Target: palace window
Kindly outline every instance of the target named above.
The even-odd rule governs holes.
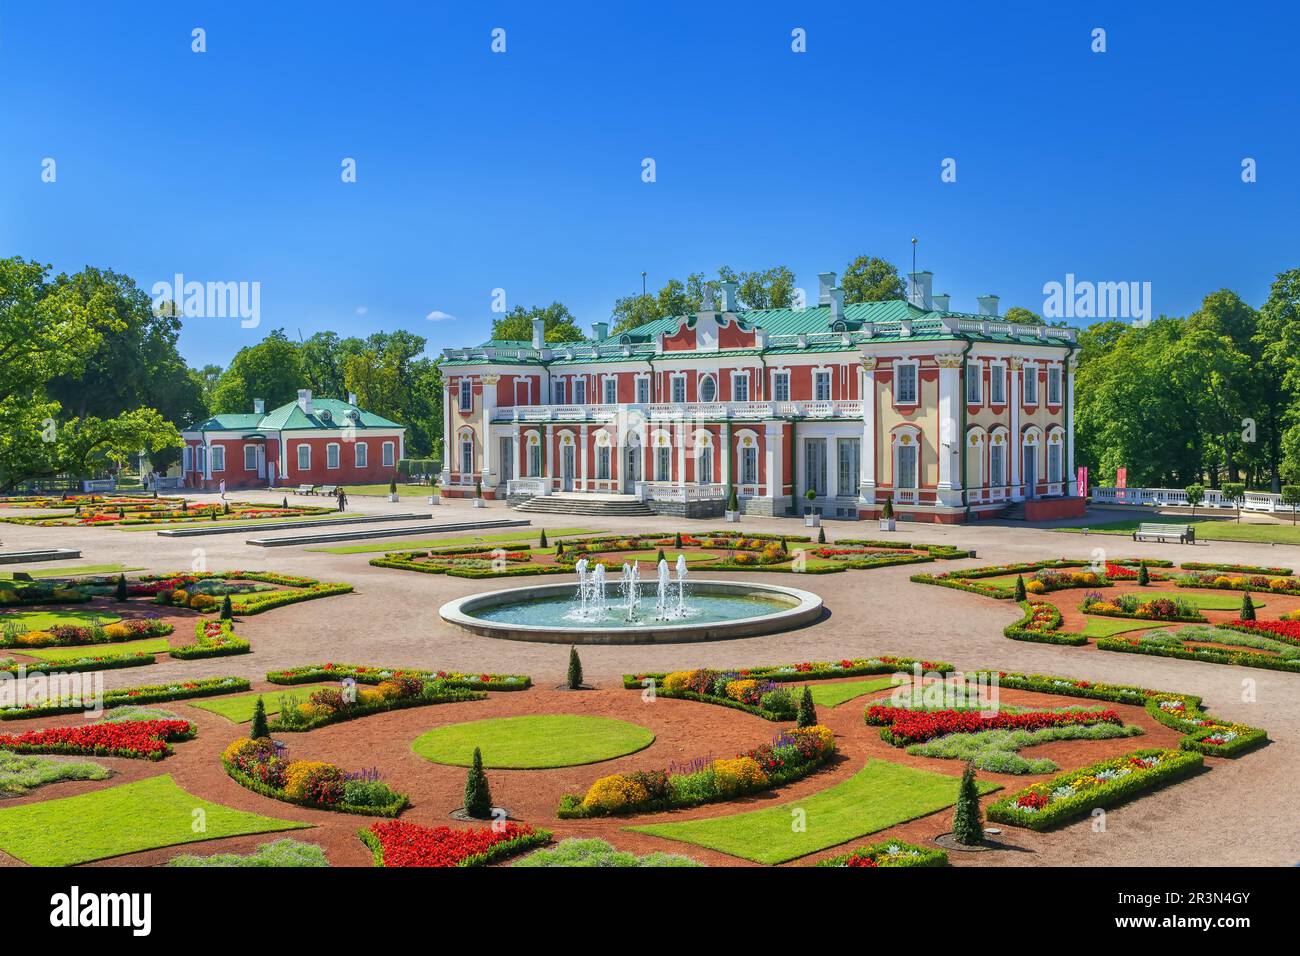
[[[585,378],[580,377],[573,380],[573,404],[582,405],[586,404],[586,382]]]
[[[565,381],[562,379],[554,379],[552,382],[552,402],[555,404],[565,404]]]
[[[656,448],[655,453],[655,480],[665,482],[671,480],[671,447],[667,445],[661,445]]]
[[[683,373],[671,376],[671,402],[678,404],[686,402],[686,377]]]
[[[697,460],[696,476],[698,484],[709,484],[713,482],[713,448],[709,446],[701,446]]]
[[[750,401],[749,390],[749,374],[746,372],[734,372],[732,375],[732,399],[736,402],[746,402]]]
[[[244,470],[249,471],[255,471],[257,467],[257,446],[252,444],[245,444],[243,448],[244,466]]]
[[[1062,380],[1060,367],[1053,366],[1048,368],[1048,376],[1047,380],[1048,388],[1048,404],[1055,405],[1061,405]]]
[[[895,365],[896,371],[895,404],[917,404],[917,365],[913,363],[904,363]]]
[[[742,447],[740,459],[740,483],[752,485],[758,483],[758,447],[752,446]]]
[[[639,404],[648,404],[650,401],[650,386],[651,384],[649,376],[638,376],[636,379],[636,402]]]
[[[990,365],[990,402],[994,405],[1004,405],[1006,401],[1006,389],[1005,366],[998,364]]]
[[[382,463],[385,468],[392,468],[395,462],[395,442],[388,441],[383,443],[382,448]]]
[[[813,401],[829,401],[831,397],[831,373],[828,371],[818,371],[814,373],[814,390]]]
[[[858,494],[860,469],[860,452],[861,440],[857,438],[847,439],[842,438],[837,440],[838,460],[838,495],[843,496],[854,496]]]
[[[1032,406],[1038,404],[1038,382],[1037,367],[1026,362],[1023,372],[1023,405]]]
[[[788,371],[773,372],[773,401],[786,402],[790,401],[790,375]]]
[[[899,445],[897,450],[898,470],[896,486],[901,489],[917,489],[917,446],[913,444]]]
[[[301,471],[311,470],[311,447],[304,443],[299,443],[296,447],[297,468]]]
[[[618,400],[617,389],[617,379],[613,377],[607,377],[603,379],[603,404],[617,404]]]
[[[461,464],[461,470],[462,475],[467,476],[471,475],[473,471],[473,438],[469,433],[462,435],[460,442]]]
[[[216,472],[225,470],[225,446],[215,445],[211,449],[212,471]]]
[[[991,487],[999,487],[1005,485],[1005,446],[1001,444],[992,444],[990,448],[990,470],[989,483]]]
[[[468,379],[462,379],[459,384],[459,410],[466,413],[472,409],[472,382]]]
[[[966,368],[966,403],[975,405],[982,404],[982,371],[979,363],[967,363]]]
[[[333,443],[326,445],[327,455],[326,467],[329,469],[338,469],[340,466],[340,445]]]
[[[611,476],[610,472],[611,462],[610,449],[608,445],[597,446],[597,479],[603,479],[608,480]]]
[[[1053,483],[1062,481],[1062,450],[1061,443],[1048,443],[1047,453],[1048,481]]]
[[[539,442],[529,444],[528,449],[528,477],[541,477],[541,446]]]
[[[717,394],[717,388],[715,379],[712,375],[702,376],[699,382],[699,398],[701,402],[712,402],[716,400]]]
[[[805,490],[812,490],[819,497],[826,494],[826,467],[827,443],[825,438],[810,438],[805,440]]]
[[[358,468],[366,468],[368,465],[368,445],[364,442],[356,442],[354,445],[354,465]]]

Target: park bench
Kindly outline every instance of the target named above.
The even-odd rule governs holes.
[[[337,486],[331,485],[319,486],[318,492],[320,495],[327,496],[337,496]]]
[[[1141,523],[1132,536],[1133,541],[1152,539],[1164,541],[1177,539],[1181,543],[1195,544],[1195,531],[1191,526],[1185,525],[1158,523]]]
[[[298,485],[295,493],[301,495],[311,495],[315,494],[315,488],[316,486],[308,484]]]

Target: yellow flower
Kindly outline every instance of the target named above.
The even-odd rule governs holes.
[[[717,759],[712,764],[715,786],[720,795],[729,796],[743,790],[758,789],[767,786],[768,778],[756,761],[748,756],[729,759]]]
[[[597,808],[605,810],[615,810],[640,804],[648,799],[648,793],[642,785],[621,774],[615,774],[598,779],[592,784],[582,802],[585,808]]]

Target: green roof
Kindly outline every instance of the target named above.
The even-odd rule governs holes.
[[[352,424],[359,428],[400,428],[404,426],[340,400],[313,398],[311,402],[312,411],[310,415],[303,412],[297,402],[288,403],[265,414],[219,414],[186,430],[201,431],[224,431],[336,429]],[[349,411],[357,413],[354,419],[347,416]]]

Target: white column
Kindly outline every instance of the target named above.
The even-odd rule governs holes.
[[[588,443],[588,426],[584,424],[580,428],[580,439],[581,443],[580,456],[580,469],[581,473],[580,488],[584,491],[588,490],[588,460],[589,456]]]
[[[860,498],[865,502],[870,504],[875,502],[876,466],[876,383],[875,376],[877,360],[874,356],[862,359],[861,386],[861,395],[863,411],[863,426],[860,456]]]
[[[721,431],[721,482],[724,488],[730,484],[732,479],[731,467],[732,455],[730,422],[724,422]]]
[[[957,403],[964,399],[960,392],[960,377],[962,357],[959,353],[935,356],[940,367],[939,378],[939,421],[938,454],[939,475],[937,488],[939,500],[945,505],[956,506],[960,503],[962,483],[956,464],[960,451],[961,438]]]
[[[1022,359],[1018,357],[1009,358],[1010,379],[1008,399],[1010,410],[1010,430],[1007,453],[1009,459],[1012,490],[1011,494],[1012,500],[1021,500],[1023,496],[1023,489],[1019,488],[1021,477],[1021,447],[1019,431],[1019,410],[1023,395],[1021,380]]]
[[[684,488],[686,482],[686,461],[688,436],[686,422],[679,420],[675,426],[675,430],[678,446],[678,460],[677,483]]]
[[[493,488],[497,485],[497,470],[494,466],[493,457],[493,440],[491,430],[491,425],[496,403],[496,386],[499,381],[499,375],[484,375],[482,379],[482,422],[481,439],[483,448],[482,459],[482,482],[484,489]]]
[[[1069,425],[1066,436],[1068,469],[1065,477],[1067,481],[1066,495],[1077,495],[1077,473],[1075,461],[1074,371],[1076,364],[1073,357],[1064,364],[1063,373],[1066,378],[1067,412],[1067,420]]]
[[[767,496],[774,500],[782,495],[783,475],[783,456],[782,451],[783,427],[781,422],[769,422],[766,427],[765,467],[767,483]]]
[[[451,409],[452,393],[451,385],[444,385],[443,416],[443,432],[441,484],[445,487],[450,481],[451,464],[456,451],[452,423],[452,413]],[[283,457],[283,444],[281,444],[281,457]]]
[[[519,478],[526,469],[520,466],[520,439],[521,437],[519,428],[516,426],[511,435],[512,454],[511,473]]]

